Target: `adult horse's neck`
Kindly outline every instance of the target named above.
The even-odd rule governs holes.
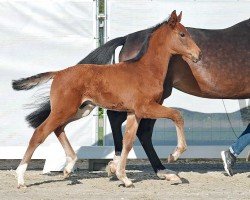
[[[188,64],[182,60],[180,56],[174,56],[169,65],[169,71],[171,72],[172,86],[186,93],[201,97],[212,98],[228,98],[232,99],[243,98],[250,98],[250,66],[249,62],[250,52],[250,41],[249,37],[250,25],[250,21],[247,20],[226,29],[216,30],[196,29],[190,28],[187,29],[203,52],[203,60],[197,64],[188,61]]]
[[[249,63],[250,51],[250,40],[249,36],[250,28],[250,18],[226,29],[218,30],[209,30],[203,29],[187,28],[189,32],[202,51],[203,53],[202,65],[203,66],[189,62],[190,66],[179,56],[173,56],[170,60],[169,67],[165,59],[162,60],[168,68],[167,76],[165,84],[165,92],[164,96],[167,97],[171,94],[172,87],[176,88],[186,93],[201,97],[212,98],[228,98],[232,99],[243,98],[250,98],[250,67]],[[122,49],[120,56],[123,60],[133,59],[141,48],[144,40],[151,31],[148,29],[127,36],[126,42]],[[163,52],[155,52],[155,63],[159,62],[158,55]],[[155,49],[148,48],[148,54]],[[153,62],[152,66],[157,67]]]
[[[144,70],[150,71],[150,75],[154,78],[159,81],[161,80],[163,85],[163,83],[167,73],[168,68],[168,64],[171,56],[172,55],[169,48],[168,49],[171,38],[170,35],[172,31],[170,27],[166,27],[166,25],[162,25],[164,26],[158,28],[151,36],[149,42],[147,50],[140,60],[138,61],[144,72],[146,71]]]

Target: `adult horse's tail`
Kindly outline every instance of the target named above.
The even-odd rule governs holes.
[[[110,62],[115,51],[117,47],[125,44],[127,37],[128,36],[126,36],[122,37],[116,38],[110,41],[109,41],[100,47],[91,52],[91,53],[78,63],[79,64],[106,64]],[[26,120],[31,127],[36,128],[42,123],[45,121],[45,120],[49,115],[51,111],[49,98],[46,99],[48,100],[37,105],[37,109],[26,117]]]

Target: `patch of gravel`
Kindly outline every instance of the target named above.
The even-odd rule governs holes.
[[[77,163],[78,170],[69,178],[63,179],[62,173],[53,173],[46,175],[42,175],[42,171],[37,169],[45,161],[37,161],[33,160],[33,170],[28,170],[26,174],[26,183],[28,187],[25,189],[17,189],[16,186],[15,174],[13,170],[0,170],[0,195],[1,199],[63,199],[112,199],[175,199],[249,199],[250,195],[250,164],[240,159],[235,168],[236,173],[232,178],[225,175],[221,160],[189,160],[185,159],[173,164],[168,164],[163,160],[166,167],[176,171],[180,171],[179,175],[182,177],[182,182],[171,182],[164,180],[159,180],[153,171],[147,160],[129,160],[128,165],[128,177],[131,178],[136,188],[124,188],[119,180],[114,177],[110,179],[104,171],[92,172],[87,171],[88,163],[85,159]],[[1,161],[0,166],[8,167],[12,166],[14,170],[19,163],[19,161],[11,161],[7,163]]]

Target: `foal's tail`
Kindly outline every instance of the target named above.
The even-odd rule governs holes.
[[[46,73],[41,73],[27,78],[23,78],[18,80],[13,80],[12,83],[12,88],[15,90],[28,90],[33,88],[40,84],[48,82],[51,79],[55,76],[56,72],[44,72]]]

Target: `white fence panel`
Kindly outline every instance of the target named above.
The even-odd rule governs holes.
[[[1,95],[0,102],[0,119],[1,123],[0,132],[0,159],[5,158],[21,158],[20,150],[23,146],[27,146],[29,140],[32,135],[34,130],[28,126],[25,120],[25,116],[32,111],[24,109],[24,105],[32,102],[34,94],[41,93],[44,89],[19,92],[14,91],[11,87],[11,80],[26,77],[43,72],[62,69],[76,64],[89,53],[92,49],[96,48],[96,2],[92,0],[85,0],[71,1],[73,0],[55,1],[46,0],[40,1],[27,0],[17,1],[6,1],[0,0],[0,7],[0,88]],[[96,121],[97,117],[93,115],[97,112],[92,112],[91,116],[82,119],[69,125],[66,130],[68,136],[73,145],[95,145],[97,140],[96,135]],[[42,148],[47,148],[50,144],[59,142],[52,133],[35,155],[35,158],[44,158],[46,153],[40,153]]]

